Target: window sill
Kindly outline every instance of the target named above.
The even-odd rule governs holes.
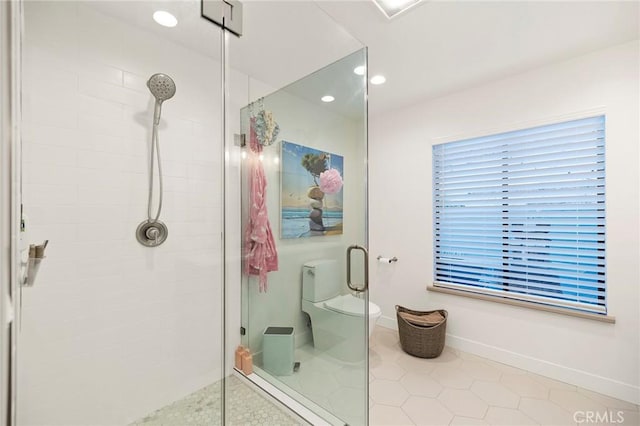
[[[560,314],[570,316],[613,324],[615,323],[615,317],[607,315],[602,315],[572,310],[530,302],[492,296],[454,289],[439,287],[432,285],[428,285],[426,290],[430,291],[471,298],[486,301],[504,304]]]

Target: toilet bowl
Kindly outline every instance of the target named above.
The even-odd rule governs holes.
[[[314,347],[340,360],[348,362],[358,362],[364,360],[367,351],[365,333],[370,336],[381,313],[380,307],[370,301],[367,306],[364,299],[350,294],[341,294],[341,284],[336,261],[332,259],[327,259],[304,263],[303,270],[302,310],[310,316]],[[368,309],[368,317],[365,322],[365,313]]]

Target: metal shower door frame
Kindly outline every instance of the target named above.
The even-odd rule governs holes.
[[[16,375],[18,318],[13,312],[19,308],[20,296],[18,291],[19,249],[21,190],[20,142],[21,138],[21,81],[22,0],[0,1],[0,247],[0,424],[12,426],[16,421],[16,393],[17,382]]]

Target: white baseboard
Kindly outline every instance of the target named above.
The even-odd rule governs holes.
[[[505,364],[590,390],[636,404],[640,404],[640,387],[597,375],[584,371],[538,359],[472,340],[452,335],[447,333],[446,338],[447,346]],[[397,330],[397,323],[395,318],[381,316],[377,324],[388,329]]]
[[[397,321],[395,317],[391,318],[393,317],[380,316],[376,324],[381,326],[392,330],[396,330],[398,329],[397,325]]]

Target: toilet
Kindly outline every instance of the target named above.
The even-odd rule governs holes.
[[[365,314],[365,300],[349,294],[340,294],[347,285],[341,280],[336,260],[332,259],[322,259],[305,263],[302,272],[302,310],[310,316],[314,347],[340,360],[348,362],[358,362],[363,360],[366,353],[364,334],[364,327],[367,327],[370,336],[381,313],[380,308],[372,302],[368,303],[368,322],[362,321]]]

